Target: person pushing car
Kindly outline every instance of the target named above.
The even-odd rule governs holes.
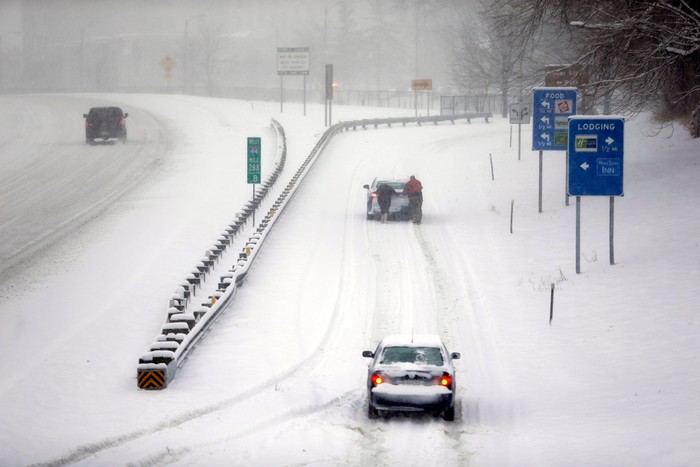
[[[381,222],[384,223],[388,220],[389,210],[391,205],[392,197],[397,192],[390,185],[386,184],[382,184],[378,186],[376,191],[377,195],[377,201],[379,205],[381,213]]]
[[[413,223],[420,224],[422,220],[422,204],[423,200],[422,191],[422,183],[411,174],[409,181],[406,184],[404,190],[408,195],[409,200],[409,204],[411,208],[412,218]]]

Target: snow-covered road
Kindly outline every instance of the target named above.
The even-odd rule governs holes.
[[[263,137],[263,173],[271,170],[274,133],[268,126],[272,116],[287,130],[289,155],[280,182],[290,179],[322,133],[323,107],[311,106],[303,118],[300,106],[288,105],[282,115],[273,104],[168,96],[108,96],[142,121],[147,134],[166,132],[168,140],[142,138],[160,164],[155,171],[134,153],[120,154],[133,164],[143,163],[143,179],[65,239],[32,258],[32,265],[0,282],[0,459],[3,465],[325,465],[691,465],[700,456],[695,441],[700,433],[700,372],[695,360],[700,348],[700,333],[695,316],[700,268],[697,239],[699,207],[680,214],[657,200],[698,195],[697,143],[675,135],[673,139],[646,138],[644,121],[629,125],[627,196],[618,202],[617,266],[606,264],[608,200],[585,198],[584,272],[573,272],[573,208],[563,206],[564,162],[558,153],[546,155],[544,213],[537,214],[537,155],[525,150],[522,162],[508,143],[508,122],[384,128],[342,133],[333,139],[277,222],[233,303],[192,353],[166,391],[138,391],[135,366],[162,324],[168,299],[176,286],[252,193],[245,181],[245,137]],[[434,417],[401,416],[369,421],[366,416],[366,361],[360,355],[388,333],[435,332],[464,357],[457,362],[458,406],[454,424]],[[406,176],[414,173],[425,185],[424,221],[420,226],[402,222],[383,224],[365,219],[365,185],[378,175]],[[88,96],[24,96],[0,99],[49,115],[39,126],[47,136],[63,127],[82,160],[121,146],[86,147],[74,121],[55,122],[56,108],[81,115]],[[388,109],[336,108],[333,116],[346,120],[391,115]],[[674,167],[674,191],[656,179],[671,159]],[[137,118],[129,117],[130,148],[139,147]],[[548,325],[551,282],[557,286],[555,321]],[[654,154],[670,147],[674,156],[659,163]],[[27,141],[30,146],[53,146],[42,136]],[[27,189],[44,190],[43,184],[27,177]],[[511,201],[515,205],[514,232],[509,231]]]
[[[83,114],[97,101],[89,98],[66,99],[53,96],[4,97],[0,109],[0,151],[2,167],[0,174],[0,239],[0,282],[6,269],[19,264],[26,268],[34,253],[66,236],[89,220],[99,215],[102,210],[145,178],[162,163],[170,138],[167,128],[150,114],[134,108],[127,120],[127,128],[133,128],[128,146],[112,142],[89,146],[85,144]],[[99,105],[108,105],[102,97]]]

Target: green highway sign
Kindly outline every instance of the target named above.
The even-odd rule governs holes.
[[[247,183],[252,184],[261,183],[261,137],[247,137]]]

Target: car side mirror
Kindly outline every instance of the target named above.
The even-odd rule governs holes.
[[[126,118],[130,115],[128,113],[124,113],[124,118]]]
[[[450,355],[452,359],[459,359],[461,358],[461,354],[458,352],[454,352],[450,354]]]
[[[374,357],[374,353],[371,351],[363,351],[362,354],[362,356],[368,358],[372,358]]]
[[[362,188],[369,189],[369,185],[367,184],[366,184],[362,186],[364,187]]]
[[[83,114],[83,117],[86,118],[89,116],[87,114]]]

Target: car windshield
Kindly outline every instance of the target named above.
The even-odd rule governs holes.
[[[404,363],[409,363],[433,365],[441,366],[444,362],[441,350],[436,347],[386,347],[383,352],[381,362],[382,364]]]

